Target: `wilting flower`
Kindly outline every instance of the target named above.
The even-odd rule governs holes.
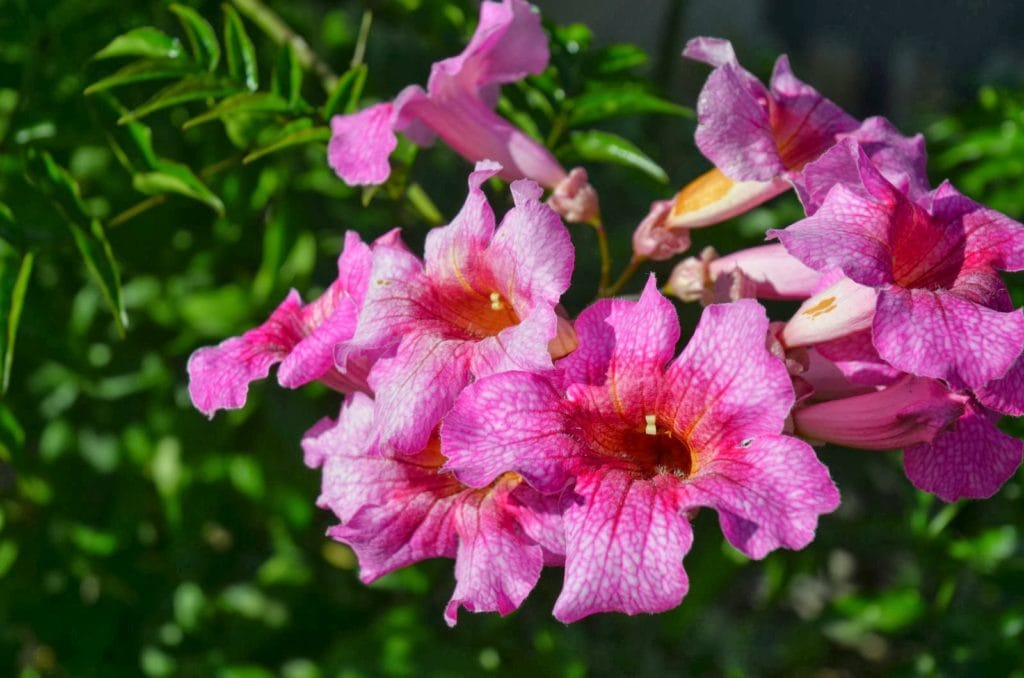
[[[750,248],[722,257],[711,247],[706,247],[699,257],[688,257],[676,265],[669,279],[668,287],[674,295],[686,302],[699,301],[705,304],[730,301],[751,297],[782,300],[804,299],[810,296],[820,283],[821,275],[787,253],[784,247],[776,244]]]
[[[868,154],[894,182],[905,181],[908,190],[927,190],[923,137],[904,138],[885,118],[875,117],[861,123],[795,76],[784,54],[777,59],[768,88],[739,64],[729,41],[712,38],[696,38],[689,41],[683,55],[715,67],[698,97],[698,125],[695,137],[698,148],[716,167],[680,190],[665,223],[671,228],[694,228],[715,224],[748,210],[800,183],[804,166],[818,158],[841,138],[850,137],[863,144]]]
[[[502,166],[500,174],[506,180],[528,178],[556,191],[555,208],[572,221],[588,221],[598,214],[597,194],[586,181],[585,171],[570,176],[546,148],[493,111],[500,85],[542,72],[550,60],[547,39],[540,25],[540,18],[525,0],[483,1],[479,24],[469,44],[461,54],[433,64],[426,91],[414,84],[404,89],[393,102],[379,104],[352,115],[336,116],[331,120],[332,136],[328,148],[328,161],[337,174],[349,184],[376,184],[385,182],[390,173],[388,158],[397,145],[396,132],[401,132],[420,145],[431,144],[436,135],[470,162],[493,160]]]
[[[342,523],[329,529],[328,535],[351,546],[359,558],[361,579],[367,584],[394,570],[425,559],[438,557],[455,558],[456,587],[444,615],[449,625],[454,625],[460,605],[470,611],[496,611],[504,615],[516,609],[534,587],[544,564],[561,564],[561,529],[557,501],[536,492],[513,473],[505,474],[485,488],[468,488],[442,469],[444,461],[435,431],[424,448],[414,454],[396,454],[367,445],[373,428],[374,405],[370,397],[358,392],[347,399],[336,422],[325,418],[306,434],[302,442],[307,466],[322,467],[322,491],[317,505],[332,510]]]
[[[194,406],[211,417],[218,409],[233,409],[243,407],[247,398],[249,383],[267,376],[271,367],[279,362],[278,383],[287,388],[294,388],[318,380],[339,391],[368,390],[365,377],[379,352],[352,352],[343,364],[335,366],[334,356],[336,344],[352,337],[367,288],[371,266],[371,247],[362,242],[356,232],[346,232],[344,248],[338,260],[338,277],[319,298],[304,306],[297,291],[291,291],[266,322],[238,337],[232,337],[215,346],[202,348],[194,352],[188,361],[189,389]],[[398,234],[396,229],[378,239],[372,247],[395,247]]]
[[[432,230],[427,236],[424,262],[403,248],[378,248],[374,253],[370,284],[353,339],[339,348],[338,357],[343,360],[351,351],[394,350],[394,355],[379,361],[368,378],[376,398],[377,430],[382,445],[409,454],[423,449],[434,427],[471,379],[511,369],[542,370],[553,368],[549,342],[556,351],[565,344],[558,327],[568,323],[555,312],[561,295],[569,285],[573,264],[573,248],[565,226],[551,209],[539,201],[541,190],[533,181],[515,181],[510,188],[515,204],[496,231],[494,214],[479,186],[500,170],[495,163],[480,163],[469,178],[469,193],[465,205],[449,226]]]
[[[1024,350],[1024,314],[1008,309],[1008,296],[997,270],[1024,270],[1024,226],[961,195],[947,182],[916,203],[883,176],[858,144],[846,139],[828,154],[844,154],[857,170],[857,183],[837,183],[828,193],[815,214],[783,230],[768,233],[779,238],[791,254],[810,267],[823,272],[838,269],[853,282],[877,294],[873,316],[869,315],[872,341],[880,356],[893,367],[914,375],[944,379],[955,389],[977,389],[1003,376]],[[830,314],[839,295],[834,295],[831,308],[805,309],[804,313]],[[848,334],[865,328],[863,324],[850,324]],[[804,175],[813,175],[813,167],[808,167]]]
[[[700,506],[716,508],[725,537],[742,552],[758,559],[777,547],[801,548],[812,539],[818,515],[835,509],[839,496],[826,471],[807,444],[780,434],[794,398],[786,368],[764,348],[769,324],[763,310],[752,300],[708,307],[687,348],[673,361],[680,329],[674,308],[657,290],[652,277],[638,303],[619,300],[600,301],[577,318],[578,350],[558,363],[562,377],[512,371],[479,380],[464,391],[442,426],[442,446],[458,479],[470,486],[485,487],[511,470],[539,491],[564,496],[565,582],[554,615],[567,623],[599,611],[654,612],[675,607],[686,593],[689,582],[680,562],[693,541],[689,515]]]

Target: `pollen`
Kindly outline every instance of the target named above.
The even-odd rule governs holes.
[[[490,303],[490,308],[495,311],[499,311],[505,308],[504,302],[502,300],[501,295],[497,292],[492,292],[489,297]]]
[[[802,312],[810,317],[815,318],[835,310],[837,306],[835,296],[829,296],[813,306]]]
[[[646,435],[653,436],[658,434],[656,423],[656,415],[650,414],[645,415],[645,423],[646,421],[645,431]]]

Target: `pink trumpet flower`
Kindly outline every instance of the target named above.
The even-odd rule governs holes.
[[[698,126],[695,137],[698,148],[716,167],[680,190],[665,224],[671,228],[697,228],[714,224],[745,212],[789,189],[792,183],[800,187],[802,168],[833,146],[839,138],[849,137],[859,141],[890,178],[905,182],[909,189],[927,191],[923,136],[904,137],[884,118],[871,118],[861,123],[794,75],[785,54],[777,59],[768,88],[739,64],[731,45],[727,40],[701,37],[689,41],[682,55],[709,64],[714,68],[698,98]]]
[[[552,369],[552,359],[574,345],[567,321],[555,312],[561,295],[569,287],[574,253],[567,229],[551,209],[539,201],[541,190],[533,181],[519,180],[510,185],[515,205],[496,230],[494,216],[480,185],[501,169],[494,163],[480,163],[469,178],[469,193],[465,205],[449,226],[432,230],[427,236],[424,262],[403,248],[379,248],[374,252],[371,281],[353,338],[338,348],[339,363],[352,351],[393,351],[394,355],[379,361],[369,376],[378,414],[376,431],[383,447],[410,454],[423,450],[431,433],[460,391],[474,379],[512,369],[544,371]]]
[[[783,230],[769,231],[769,237],[778,237],[790,253],[810,267],[823,272],[838,269],[853,282],[878,295],[870,322],[872,342],[883,360],[905,373],[946,380],[953,389],[978,389],[1003,376],[1024,350],[1024,313],[1007,309],[1007,290],[997,274],[999,270],[1016,271],[1024,269],[1024,226],[961,195],[947,182],[917,202],[887,180],[855,141],[843,140],[822,159],[821,166],[833,166],[833,154],[841,156],[841,162],[856,169],[856,181],[835,183],[813,215]],[[859,323],[848,323],[848,334],[866,327]],[[812,182],[816,168],[809,165],[804,174]],[[823,306],[818,315],[832,313]]]
[[[278,380],[281,386],[292,389],[317,380],[341,392],[368,391],[367,374],[380,352],[352,352],[344,363],[336,365],[334,360],[335,344],[353,337],[357,317],[365,297],[371,269],[372,248],[396,246],[398,231],[394,230],[376,240],[372,247],[364,244],[356,232],[346,232],[344,248],[338,260],[338,277],[320,297],[304,306],[298,293],[293,289],[266,322],[238,337],[232,337],[215,346],[202,348],[194,352],[188,362],[189,390],[193,405],[211,418],[218,409],[236,409],[245,406],[250,382],[266,377],[273,365],[279,363]]]
[[[348,185],[383,184],[390,174],[389,156],[397,145],[396,132],[402,132],[419,145],[430,145],[436,135],[471,163],[489,159],[502,165],[500,176],[508,181],[527,177],[556,192],[555,208],[572,221],[588,221],[598,214],[597,196],[582,171],[569,175],[551,153],[541,144],[494,112],[500,85],[542,72],[550,61],[547,40],[538,15],[525,0],[506,0],[481,3],[479,25],[463,53],[432,64],[426,91],[413,84],[402,90],[393,102],[378,104],[354,114],[331,118],[332,135],[328,148],[328,163]]]
[[[424,448],[411,456],[370,449],[367,443],[373,427],[374,405],[368,396],[356,392],[343,405],[338,420],[322,419],[302,440],[307,466],[322,467],[322,491],[317,505],[333,511],[342,522],[328,531],[330,536],[351,546],[359,558],[361,579],[367,584],[394,570],[428,558],[455,558],[456,588],[444,612],[447,624],[454,627],[460,606],[471,611],[496,611],[504,615],[516,610],[535,585],[544,564],[561,564],[561,525],[556,499],[538,494],[513,473],[504,474],[484,489],[465,487],[442,468],[444,461],[435,431]]]
[[[699,258],[689,257],[677,264],[669,278],[668,287],[676,297],[688,302],[700,301],[704,304],[732,301],[744,297],[784,300],[807,299],[820,284],[821,274],[807,267],[786,252],[782,245],[774,244],[750,248],[722,257],[711,247],[706,247]]]
[[[559,362],[561,377],[511,371],[479,380],[463,392],[440,430],[450,469],[467,486],[485,487],[511,470],[539,491],[564,496],[565,582],[554,612],[565,623],[602,611],[658,612],[678,605],[689,587],[681,561],[692,543],[691,515],[700,506],[715,508],[725,537],[742,552],[759,559],[777,547],[801,548],[812,539],[819,514],[835,510],[840,497],[828,474],[807,443],[780,434],[795,396],[785,367],[765,348],[768,322],[762,307],[750,300],[708,307],[682,355],[673,360],[680,329],[674,308],[657,290],[652,276],[639,301],[606,300],[589,307],[576,321],[579,349]]]

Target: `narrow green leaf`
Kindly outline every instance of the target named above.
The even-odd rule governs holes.
[[[593,56],[593,68],[599,75],[609,75],[618,73],[622,71],[641,66],[648,62],[648,55],[643,49],[633,43],[616,43],[602,49]]]
[[[161,90],[155,94],[146,102],[139,107],[122,116],[117,123],[122,124],[139,119],[159,110],[191,101],[220,97],[238,92],[238,86],[232,81],[223,79],[211,74],[202,74],[188,77]]]
[[[203,65],[212,72],[219,63],[221,51],[216,33],[212,27],[201,15],[191,8],[178,4],[173,4],[168,8],[177,15],[188,37],[190,47],[196,61]]]
[[[169,59],[146,59],[128,64],[109,76],[105,77],[86,88],[84,93],[88,95],[129,84],[148,81],[179,78],[200,72],[196,65],[185,61]]]
[[[248,164],[262,157],[293,146],[314,143],[323,143],[330,139],[331,131],[328,127],[320,126],[301,129],[283,134],[270,143],[246,155],[242,164]]]
[[[303,72],[295,51],[290,42],[286,42],[280,48],[272,82],[272,92],[285,99],[292,105],[297,105],[300,99]]]
[[[367,78],[368,70],[367,64],[360,64],[348,70],[348,71],[340,77],[323,108],[323,115],[326,120],[330,120],[334,115],[351,113],[355,111],[362,93]]]
[[[246,92],[229,97],[225,99],[208,111],[187,121],[183,125],[183,129],[189,129],[203,123],[222,118],[231,114],[246,113],[277,113],[290,111],[292,108],[289,103],[275,94],[267,93],[250,93]]]
[[[647,114],[661,114],[688,117],[694,117],[692,109],[672,103],[635,87],[621,87],[617,86],[587,92],[575,99],[569,114],[569,127],[577,127],[608,119],[630,115]]]
[[[146,26],[134,29],[115,38],[101,50],[94,55],[93,59],[102,59],[129,56],[136,56],[157,59],[180,59],[183,55],[183,50],[180,41],[153,27]]]
[[[0,322],[4,322],[4,331],[0,333],[0,394],[5,393],[8,388],[13,359],[17,331],[33,264],[33,256],[31,252],[20,255],[10,249],[0,257]]]
[[[10,462],[14,454],[22,448],[25,440],[25,431],[13,413],[3,400],[0,400],[0,461]]]
[[[639,170],[661,183],[668,183],[668,177],[664,170],[630,141],[611,133],[595,130],[571,133],[568,146],[558,150],[560,156],[564,154],[577,160],[618,164]]]
[[[193,199],[207,205],[216,211],[219,216],[224,214],[224,206],[220,198],[209,189],[192,171],[189,167],[183,164],[164,159],[158,159],[155,171],[137,174],[133,175],[133,187],[138,191],[147,195],[158,195],[166,193],[173,193]]]
[[[238,81],[243,82],[249,91],[256,91],[258,87],[258,76],[256,52],[252,41],[247,33],[243,22],[237,11],[229,5],[225,4],[223,10],[225,14],[224,37],[229,74]]]
[[[101,223],[96,219],[89,216],[82,203],[79,186],[67,171],[53,160],[49,153],[30,150],[26,158],[26,165],[33,183],[52,200],[69,228],[86,266],[98,285],[105,300],[112,312],[119,332],[123,334],[128,321],[123,302],[119,269]]]
[[[113,152],[121,165],[131,174],[141,168],[150,169],[154,167],[157,160],[152,144],[152,130],[140,121],[129,121],[122,125],[106,124],[107,121],[113,122],[126,114],[127,110],[110,92],[100,91],[92,100],[101,104],[101,114],[105,116],[103,127]]]

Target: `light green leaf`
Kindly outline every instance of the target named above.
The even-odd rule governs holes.
[[[57,164],[47,151],[40,153],[30,150],[25,161],[33,183],[52,201],[70,229],[85,264],[100,289],[103,296],[114,317],[119,332],[123,334],[128,321],[122,298],[120,271],[101,223],[87,213],[81,200],[78,184],[64,168]]]
[[[144,104],[124,115],[118,120],[118,124],[124,124],[130,121],[139,119],[159,110],[173,106],[193,101],[220,97],[238,92],[238,86],[232,81],[221,78],[211,74],[202,74],[188,77],[161,90],[154,95]]]
[[[220,198],[209,189],[192,171],[189,167],[183,164],[160,158],[157,162],[155,171],[137,174],[133,175],[133,187],[140,192],[149,195],[158,195],[166,193],[175,193],[198,201],[209,206],[216,211],[218,215],[224,215],[224,206]]]
[[[559,156],[564,155],[578,160],[617,164],[634,168],[646,174],[660,183],[668,183],[668,177],[664,170],[648,156],[631,142],[617,135],[597,130],[591,130],[583,132],[572,132],[568,146],[559,149]]]
[[[107,45],[94,55],[93,59],[102,59],[129,56],[137,56],[158,59],[180,59],[183,55],[182,45],[178,39],[167,35],[158,29],[146,26],[134,29],[115,38]]]
[[[219,62],[221,51],[214,28],[201,15],[191,8],[178,4],[173,4],[168,8],[177,15],[188,37],[190,47],[196,61],[212,72]]]
[[[329,120],[336,114],[349,114],[355,112],[367,78],[368,68],[365,64],[359,64],[349,70],[339,78],[323,108],[324,119]]]
[[[282,45],[279,51],[277,62],[272,81],[272,92],[285,99],[292,105],[297,105],[300,99],[303,71],[291,42],[287,42]]]
[[[86,88],[84,93],[88,95],[129,84],[148,81],[172,79],[179,78],[199,72],[197,66],[189,62],[169,59],[146,59],[128,64],[109,76],[105,77]]]
[[[243,22],[237,11],[225,3],[223,10],[225,14],[224,37],[229,74],[238,81],[243,82],[249,91],[256,91],[258,87],[258,75],[256,53],[252,40],[247,33]]]
[[[246,92],[229,97],[223,100],[210,110],[185,122],[182,128],[189,129],[198,125],[230,115],[241,113],[278,113],[290,111],[292,108],[289,103],[275,94],[267,93],[250,93]]]
[[[262,157],[293,146],[314,143],[323,143],[330,139],[331,131],[328,127],[320,126],[318,127],[307,127],[284,133],[270,143],[248,154],[243,160],[244,165],[250,163]]]
[[[616,43],[608,46],[599,51],[594,57],[594,69],[598,74],[605,75],[613,74],[643,65],[648,62],[648,55],[643,49],[633,43]]]
[[[6,250],[0,257],[0,321],[4,324],[0,336],[0,394],[5,393],[8,388],[18,327],[31,274],[33,263],[33,254],[29,252],[19,256],[14,250]]]
[[[592,91],[585,93],[574,100],[569,115],[569,127],[577,127],[608,119],[630,115],[647,114],[661,114],[692,118],[694,114],[692,109],[667,101],[635,87],[617,86]]]

